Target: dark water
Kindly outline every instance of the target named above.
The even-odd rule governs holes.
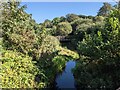
[[[66,65],[65,70],[61,73],[63,74],[58,75],[56,79],[56,83],[57,83],[56,87],[59,89],[60,88],[71,88],[75,89],[75,82],[74,77],[72,73],[71,69],[74,68],[76,63],[74,62],[76,61],[72,61],[72,60],[66,63]]]

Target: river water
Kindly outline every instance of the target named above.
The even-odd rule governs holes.
[[[76,89],[75,86],[75,82],[73,74],[71,70],[73,69],[71,68],[74,68],[76,64],[76,62],[71,60],[72,61],[67,62],[66,65],[65,69],[62,73],[62,74],[57,75],[56,80],[56,85],[57,89],[60,89],[63,88],[61,89],[66,88],[71,88],[75,90]]]

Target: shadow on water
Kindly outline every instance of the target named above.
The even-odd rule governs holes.
[[[76,90],[74,77],[72,71],[73,67],[74,68],[76,64],[76,62],[71,60],[70,61],[66,63],[66,67],[65,68],[61,74],[57,75],[55,82],[56,82],[56,89],[60,90],[59,89],[71,88],[75,90]]]

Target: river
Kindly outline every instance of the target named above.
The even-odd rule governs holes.
[[[73,69],[71,68],[74,68],[76,64],[76,62],[71,60],[67,62],[66,65],[65,70],[63,70],[63,72],[61,74],[57,75],[55,82],[56,80],[56,88],[58,89],[60,89],[63,88],[61,89],[66,88],[71,88],[75,90],[76,89],[75,84],[75,82],[73,74],[71,70]]]

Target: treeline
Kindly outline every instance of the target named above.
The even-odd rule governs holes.
[[[56,36],[66,36],[66,38],[70,36],[72,38],[70,38],[75,49],[77,46],[78,41],[82,41],[85,35],[85,33],[89,34],[93,32],[96,32],[96,34],[98,30],[103,28],[105,24],[105,18],[109,15],[110,11],[116,8],[118,6],[116,5],[112,6],[111,4],[107,3],[103,3],[103,5],[99,10],[96,16],[87,16],[83,15],[69,14],[65,15],[67,16],[56,17],[52,20],[50,20],[46,19],[43,23],[40,23],[40,26],[45,28],[49,35]]]
[[[86,28],[94,26],[99,23],[99,24],[103,23],[105,17],[109,15],[110,11],[116,8],[117,7],[116,5],[112,6],[111,4],[107,3],[103,3],[103,5],[99,10],[97,15],[95,16],[87,16],[83,15],[69,14],[65,15],[67,16],[56,17],[52,20],[50,20],[46,19],[43,23],[40,23],[40,26],[44,27],[49,33],[50,34],[54,36],[60,35],[61,36],[74,35],[78,34],[80,30],[86,30]]]
[[[86,26],[80,24],[91,24],[91,23],[93,24],[97,22],[105,20],[104,19],[104,17],[102,16],[94,16],[96,17],[92,16],[79,15],[73,14],[67,14],[66,17],[62,16],[63,17],[57,17],[52,20],[50,20],[46,19],[43,23],[40,23],[40,26],[45,28],[46,30],[47,31],[48,31],[50,35],[57,36],[63,36],[74,35],[78,34],[76,33],[80,31],[77,30],[81,27],[79,26],[84,26],[84,27]],[[82,29],[84,29],[83,27]]]

